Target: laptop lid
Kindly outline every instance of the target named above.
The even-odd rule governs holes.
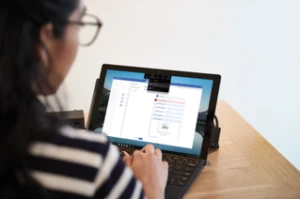
[[[149,143],[165,152],[206,159],[209,145],[209,140],[214,116],[221,78],[220,75],[187,72],[124,66],[104,64],[102,68],[100,78],[97,80],[91,105],[88,123],[88,129],[97,133],[105,133],[112,142],[122,146],[137,147],[142,147]]]

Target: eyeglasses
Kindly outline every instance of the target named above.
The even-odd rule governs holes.
[[[85,14],[80,22],[68,21],[69,24],[72,24],[79,25],[79,39],[80,45],[85,46],[90,46],[96,39],[99,33],[102,24],[99,18],[96,16],[89,14]]]

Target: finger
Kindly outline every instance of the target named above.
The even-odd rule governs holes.
[[[154,154],[155,150],[154,146],[151,144],[149,144],[145,146],[141,151],[145,153],[149,153]]]
[[[122,151],[123,155],[124,155],[123,160],[127,159],[131,157],[126,151]]]
[[[134,152],[132,156],[133,160],[134,158],[135,157],[142,154],[142,152],[138,150],[134,151]]]
[[[129,158],[125,160],[124,163],[129,167],[133,166],[132,165],[133,159],[131,158]]]
[[[124,156],[123,160],[127,166],[131,166],[132,162],[132,158],[127,152],[123,151]]]
[[[162,159],[162,153],[160,149],[156,148],[155,151],[154,155],[155,154],[158,158],[159,156],[159,159]]]

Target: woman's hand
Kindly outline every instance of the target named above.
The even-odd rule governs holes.
[[[135,151],[132,156],[125,152],[124,161],[132,170],[137,179],[141,181],[143,185],[144,191],[148,199],[159,199],[164,198],[165,190],[166,185],[168,176],[168,163],[162,160],[162,153],[160,149],[155,149],[154,146],[150,144],[146,146],[140,151]]]

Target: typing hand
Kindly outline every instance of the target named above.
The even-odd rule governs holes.
[[[139,151],[135,151],[131,157],[127,152],[123,152],[125,157],[123,159],[126,165],[130,167],[137,179],[141,181],[143,185],[146,196],[150,199],[155,199],[164,198],[164,193],[167,181],[168,173],[168,163],[162,160],[162,153],[160,149],[155,149],[153,145],[148,145]]]

